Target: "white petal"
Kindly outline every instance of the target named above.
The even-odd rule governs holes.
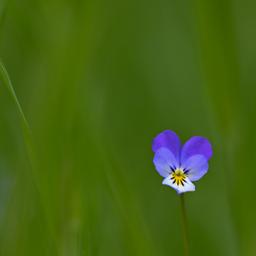
[[[195,187],[193,183],[190,181],[188,177],[186,177],[184,184],[184,186],[180,184],[181,185],[174,184],[172,179],[171,181],[171,178],[172,176],[170,175],[164,179],[162,183],[162,184],[167,185],[171,187],[176,190],[178,194],[190,191],[195,191]]]

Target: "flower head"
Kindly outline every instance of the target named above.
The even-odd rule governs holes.
[[[175,189],[179,194],[182,193],[195,190],[195,186],[192,182],[200,179],[207,173],[208,169],[208,161],[212,155],[212,148],[210,142],[206,138],[195,136],[191,138],[182,146],[179,137],[173,131],[167,130],[161,133],[154,138],[152,146],[152,149],[155,154],[153,162],[157,171],[164,179],[162,183],[171,187]]]

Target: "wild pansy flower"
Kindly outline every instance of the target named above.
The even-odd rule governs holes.
[[[156,169],[161,176],[165,178],[161,184],[167,185],[173,188],[180,194],[186,192],[195,190],[195,186],[192,182],[196,181],[200,179],[207,173],[208,169],[208,161],[212,155],[212,148],[210,142],[205,138],[199,136],[195,136],[191,138],[182,146],[179,138],[173,131],[167,130],[161,133],[154,138],[152,146],[152,149],[155,154],[153,161]]]

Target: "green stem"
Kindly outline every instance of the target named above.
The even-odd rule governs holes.
[[[180,196],[181,207],[182,223],[183,232],[184,248],[184,256],[189,256],[189,248],[188,231],[187,218],[186,213],[185,202],[184,198],[184,194],[182,193]]]

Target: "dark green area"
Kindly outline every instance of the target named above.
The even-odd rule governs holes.
[[[256,188],[256,149],[256,71],[256,18],[255,13],[256,3],[252,1],[222,0],[160,0],[156,1],[136,0],[119,1],[89,0],[0,0],[0,56],[8,72],[23,110],[31,129],[30,134],[11,95],[1,79],[0,88],[0,256],[57,256],[96,255],[109,256],[140,256],[183,255],[183,247],[179,199],[173,189],[161,185],[162,179],[156,172],[152,163],[151,141],[156,134],[167,128],[176,131],[183,141],[194,135],[201,135],[209,138],[214,148],[214,155],[210,163],[209,173],[196,184],[196,192],[185,194],[189,224],[191,255],[199,256],[256,256],[256,206],[255,202]]]

